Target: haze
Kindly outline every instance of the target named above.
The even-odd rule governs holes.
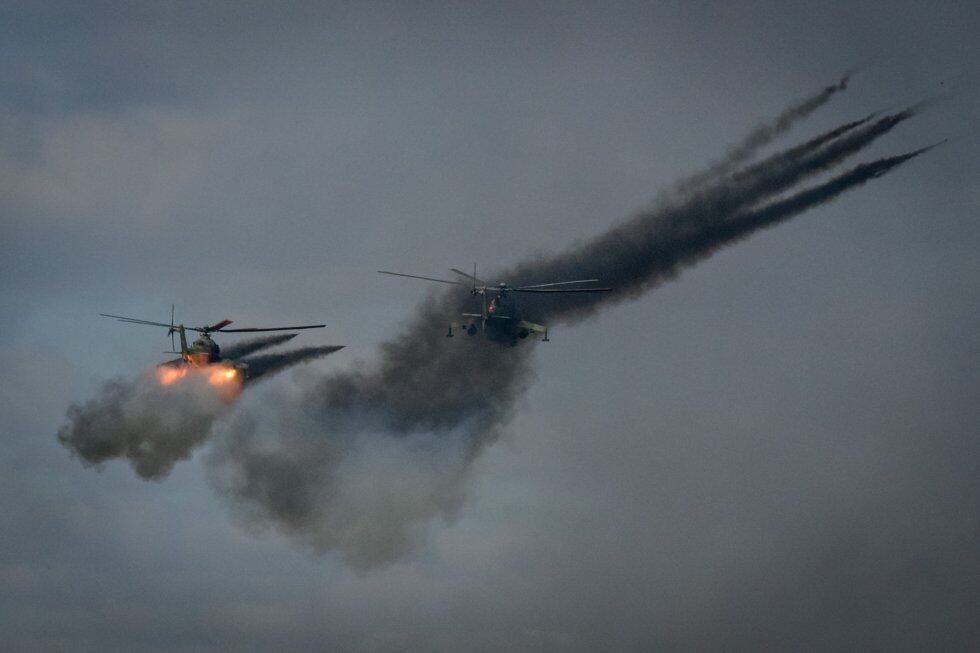
[[[374,5],[213,3],[197,5],[13,3],[0,10],[0,275],[0,362],[7,377],[0,386],[0,616],[4,649],[17,651],[434,650],[972,649],[980,638],[980,478],[978,201],[977,88],[979,9],[966,3],[785,4],[530,3]],[[422,523],[403,556],[364,570],[335,553],[318,554],[228,505],[203,464],[208,448],[158,482],[141,481],[122,461],[87,469],[55,439],[69,405],[92,397],[103,382],[164,360],[165,333],[103,320],[99,311],[166,321],[171,302],[191,325],[230,318],[243,325],[326,321],[328,329],[295,338],[296,346],[345,344],[345,350],[254,388],[225,423],[295,399],[314,377],[376,359],[376,345],[398,333],[428,297],[426,287],[376,275],[377,268],[443,277],[449,267],[500,269],[594,236],[649,205],[660,190],[714,162],[751,129],[853,69],[850,87],[767,152],[867,115],[931,100],[924,111],[857,157],[864,161],[948,142],[870,184],[723,251],[640,299],[557,328],[533,353],[534,372],[511,420],[478,460],[455,510]]]

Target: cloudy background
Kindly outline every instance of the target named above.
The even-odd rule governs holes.
[[[980,639],[980,406],[980,225],[980,151],[976,137],[980,10],[967,3],[854,3],[499,4],[210,4],[13,3],[0,10],[0,370],[0,626],[5,650],[137,651],[286,650],[537,650],[769,648],[968,649]],[[121,462],[85,469],[54,438],[69,404],[91,398],[103,381],[157,362],[170,342],[160,333],[97,318],[102,311],[166,321],[171,302],[186,322],[327,321],[328,330],[300,335],[296,345],[347,344],[342,352],[246,393],[243,409],[289,391],[305,378],[374,359],[376,345],[397,331],[427,289],[373,272],[389,268],[439,276],[450,266],[507,264],[590,237],[643,207],[673,181],[706,165],[755,125],[854,68],[852,86],[792,135],[796,140],[848,120],[933,97],[930,108],[873,146],[861,159],[900,153],[949,137],[949,143],[833,203],[721,252],[656,292],[554,333],[534,354],[535,378],[501,440],[478,459],[466,500],[453,521],[433,520],[413,552],[378,570],[354,571],[335,554],[317,556],[281,535],[246,525],[212,489],[200,455],[159,482],[142,482]]]

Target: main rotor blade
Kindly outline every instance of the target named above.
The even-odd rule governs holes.
[[[451,271],[472,281],[479,285],[485,286],[489,285],[487,282],[475,276],[468,273],[463,272],[455,268],[451,268]]]
[[[323,328],[327,325],[324,324],[320,324],[316,325],[309,325],[265,328],[249,328],[221,329],[213,330],[212,332],[228,333],[237,332],[255,332],[278,331],[300,330],[304,329]]]
[[[171,324],[155,322],[146,320],[106,314],[98,314],[101,316],[114,318],[120,321],[128,323],[148,325],[164,327],[169,329],[173,326]]]
[[[606,287],[604,288],[572,289],[548,289],[526,288],[517,288],[509,289],[510,292],[541,293],[570,293],[593,292],[600,292],[611,291],[614,289]]]
[[[224,320],[210,327],[182,327],[186,330],[200,332],[220,332],[224,333],[235,332],[249,332],[278,331],[297,330],[319,328],[324,328],[326,324],[263,328],[252,328],[226,329],[222,327],[231,323],[231,320]],[[156,326],[172,329],[180,326],[127,317],[105,314],[100,314],[101,316],[110,317],[126,323]]]
[[[455,285],[466,285],[456,281],[447,280],[427,277],[394,272],[386,271],[380,271],[379,269],[378,273],[386,274],[396,276],[419,279]]]
[[[584,280],[567,281],[550,283],[530,285],[518,287],[517,289],[534,288],[539,288],[563,285],[585,283],[594,283],[600,281],[597,279],[588,279]]]

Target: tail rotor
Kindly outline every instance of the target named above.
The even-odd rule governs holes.
[[[174,336],[176,331],[174,322],[175,312],[175,307],[172,303],[171,310],[171,318],[170,327],[167,333],[170,335],[172,344],[171,351],[172,352],[176,351],[175,346],[175,341]]]

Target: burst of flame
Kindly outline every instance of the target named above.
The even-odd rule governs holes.
[[[237,375],[237,370],[233,368],[220,366],[211,366],[208,376],[209,383],[213,385],[223,385],[230,382],[235,382]]]
[[[170,386],[185,378],[190,377],[202,378],[210,385],[219,390],[221,395],[228,399],[232,399],[240,393],[243,379],[239,370],[234,367],[222,364],[214,364],[212,365],[200,366],[182,365],[177,367],[171,366],[164,366],[156,368],[156,376],[161,385]]]
[[[170,385],[182,378],[186,376],[188,369],[185,367],[178,367],[169,366],[158,368],[158,376],[162,385]]]

